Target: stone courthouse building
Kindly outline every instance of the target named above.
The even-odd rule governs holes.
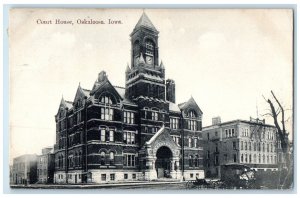
[[[192,97],[187,101],[177,105],[175,99],[175,81],[165,78],[165,67],[159,59],[158,31],[144,12],[130,35],[131,39],[131,64],[127,66],[125,73],[126,79],[125,88],[112,85],[107,76],[105,71],[100,72],[91,90],[84,89],[79,85],[73,102],[62,99],[56,117],[55,171],[54,178],[54,183],[75,183],[94,182],[98,183],[120,181],[147,180],[154,180],[162,178],[167,178],[179,180],[200,178],[204,178],[203,161],[202,118],[202,111]]]

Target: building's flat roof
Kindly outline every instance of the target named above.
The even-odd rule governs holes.
[[[270,127],[274,127],[274,128],[276,127],[272,125],[259,122],[248,121],[248,120],[237,119],[235,120],[229,121],[213,125],[211,125],[203,127],[203,129],[206,129],[214,127],[221,126],[225,125],[232,124],[240,122],[249,124],[254,125],[261,125]]]

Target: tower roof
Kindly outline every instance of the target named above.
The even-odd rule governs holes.
[[[144,28],[150,29],[156,32],[158,32],[157,30],[152,23],[144,11],[143,13],[139,20],[134,29],[135,30],[141,27],[146,27]]]

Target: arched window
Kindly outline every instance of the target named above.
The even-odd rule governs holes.
[[[139,56],[140,52],[140,45],[138,40],[134,42],[133,51],[134,57]]]
[[[101,165],[105,165],[105,152],[103,151],[101,152],[100,153],[100,163]]]
[[[263,155],[263,163],[265,163],[265,155]]]
[[[109,156],[110,164],[113,165],[114,165],[115,157],[115,156],[114,152],[111,151]]]
[[[146,54],[152,56],[154,55],[154,45],[153,41],[152,41],[149,39],[147,39],[145,44],[146,48]]]
[[[256,154],[255,153],[253,158],[254,158],[253,162],[256,163],[257,162],[256,159]]]
[[[244,160],[244,157],[242,153],[241,155],[241,162],[245,161]]]

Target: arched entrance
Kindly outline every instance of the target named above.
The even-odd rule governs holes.
[[[157,174],[157,178],[170,178],[171,176],[170,177],[171,166],[172,152],[168,147],[164,146],[161,146],[157,151],[156,156],[156,160],[155,165]]]

